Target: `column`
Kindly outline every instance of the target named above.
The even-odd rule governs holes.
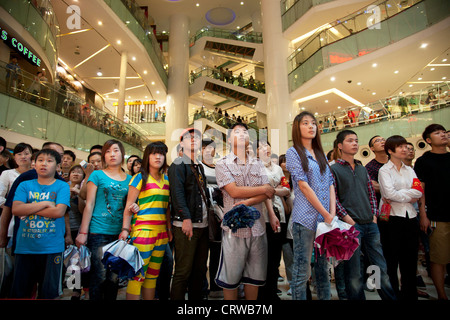
[[[122,121],[124,120],[125,102],[125,87],[126,83],[127,65],[128,64],[127,59],[127,52],[123,51],[121,55],[120,76],[119,85],[118,110],[117,108],[117,118]]]
[[[291,121],[295,115],[294,103],[290,97],[288,85],[287,61],[289,45],[289,40],[283,37],[282,28],[280,1],[268,0],[261,0],[261,15],[264,53],[264,66],[267,106],[267,122],[269,137],[273,153],[280,154],[285,153],[288,147],[287,122]]]
[[[170,17],[170,31],[168,57],[169,59],[169,69],[167,102],[166,107],[166,137],[165,142],[168,147],[169,152],[168,157],[168,162],[171,163],[176,156],[176,147],[179,142],[179,136],[182,130],[188,126],[188,107],[189,89],[188,85],[189,77],[189,72],[188,68],[189,60],[189,34],[188,30],[189,24],[189,19],[184,13],[175,14]]]

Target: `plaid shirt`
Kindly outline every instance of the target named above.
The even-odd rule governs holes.
[[[217,183],[223,194],[224,211],[225,213],[232,209],[235,204],[245,199],[231,197],[224,188],[227,185],[234,182],[238,186],[248,186],[252,187],[264,185],[269,183],[264,166],[260,160],[250,157],[245,164],[240,164],[239,158],[234,153],[230,153],[218,161],[216,165],[216,175]],[[262,213],[263,202],[252,206],[255,208],[261,213],[261,217],[257,220],[255,222],[252,228],[244,228],[238,229],[236,233],[232,233],[232,235],[241,238],[249,238],[252,236],[262,236],[265,232],[265,222]],[[229,231],[228,227],[222,226],[224,231]]]
[[[371,208],[373,215],[378,216],[379,215],[378,204],[374,188],[373,187],[370,176],[368,173],[368,181],[367,185],[369,196],[369,200]],[[336,213],[338,217],[343,218],[347,213],[346,209],[343,207],[339,200],[338,191],[337,193],[336,179],[334,179],[334,182],[336,194]],[[348,166],[354,174],[354,170],[350,164],[346,161],[342,159],[337,159],[336,162],[344,166]],[[355,159],[355,165],[363,165],[360,161]]]

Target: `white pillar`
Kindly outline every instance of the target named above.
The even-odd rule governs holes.
[[[118,109],[117,110],[117,118],[122,121],[124,120],[125,106],[124,107],[125,99],[125,88],[126,84],[127,64],[128,64],[127,59],[127,52],[125,51],[121,53],[120,78],[119,83],[119,85]]]
[[[169,66],[168,91],[166,109],[166,144],[169,150],[168,159],[169,164],[176,156],[176,147],[179,142],[179,136],[182,130],[188,126],[188,109],[189,87],[188,88],[189,74],[188,68],[189,60],[189,20],[186,14],[181,13],[170,16],[170,32],[168,53],[169,55]]]
[[[289,40],[283,37],[281,16],[280,1],[274,0],[261,0],[261,14],[264,55],[264,70],[266,82],[267,113],[268,131],[273,154],[281,154],[285,153],[288,147],[287,123],[293,119],[294,105],[289,93],[288,84],[287,61],[289,45]],[[276,132],[271,132],[271,130],[279,130]]]

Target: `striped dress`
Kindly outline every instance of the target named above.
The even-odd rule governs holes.
[[[155,288],[157,279],[168,240],[166,214],[169,202],[169,183],[168,178],[165,174],[159,183],[150,175],[148,176],[147,183],[143,184],[141,172],[132,177],[129,185],[139,190],[138,203],[140,211],[133,216],[131,226],[131,238],[133,245],[137,247],[144,262],[144,270],[145,278],[140,274],[128,282],[127,292],[131,294],[140,295],[141,287],[148,288]]]

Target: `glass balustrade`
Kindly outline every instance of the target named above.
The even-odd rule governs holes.
[[[200,67],[195,70],[191,72],[189,81],[192,85],[195,81],[195,80],[201,77],[207,77],[217,79],[233,85],[241,87],[261,93],[265,94],[265,81],[255,80],[251,74],[247,74],[245,75],[241,73],[236,76],[231,73],[227,74],[226,71],[221,68]]]
[[[0,61],[0,128],[42,139],[53,141],[87,152],[93,144],[102,144],[107,140],[114,138],[121,140],[126,144],[129,151],[142,151],[148,142],[139,128],[125,123],[112,115],[104,111],[90,105],[83,99],[75,93],[56,85],[41,80],[26,71],[13,72],[6,63]]]
[[[138,4],[133,0],[104,0],[105,2],[125,24],[128,27],[144,46],[147,52],[165,85],[167,86],[168,82],[168,64],[165,58],[158,42],[153,32],[153,27],[148,23],[148,19]]]
[[[330,113],[314,115],[318,122],[318,128],[321,133],[321,138],[324,149],[330,150],[338,132],[344,129],[349,129],[355,131],[358,135],[361,144],[365,144],[373,136],[377,134],[387,137],[397,134],[407,137],[420,136],[427,125],[431,123],[439,123],[450,128],[450,91],[449,82],[442,82],[442,83],[431,86],[416,92],[412,92],[389,97],[385,99],[372,102],[363,107],[352,107]],[[292,139],[292,122],[288,124],[289,139]]]
[[[313,7],[319,5],[330,2],[335,0],[282,0],[281,3],[282,25],[283,32],[299,19],[309,10]]]
[[[288,58],[289,90],[292,92],[324,69],[352,60],[389,45],[427,28],[447,17],[450,13],[450,1],[444,0],[380,0],[372,3],[373,9],[365,8],[349,16],[340,19],[333,22],[330,27],[319,32],[312,36],[293,52]]]
[[[58,42],[57,37],[59,34],[59,25],[50,0],[36,0],[32,1],[24,0],[16,0],[14,1],[0,1],[0,6],[12,16],[15,20],[21,24],[38,43],[43,50],[50,63],[50,68],[54,70],[56,69],[58,53]],[[7,30],[8,32],[12,33],[16,32],[13,30]]]
[[[203,37],[212,37],[226,39],[236,40],[245,42],[258,43],[262,43],[263,41],[261,32],[253,32],[244,33],[234,30],[230,30],[214,28],[205,27],[197,31],[195,35],[190,38],[190,45],[192,48],[196,41]]]

